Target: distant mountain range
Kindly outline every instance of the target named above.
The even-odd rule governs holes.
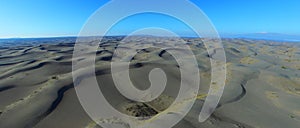
[[[296,42],[300,42],[300,34],[298,35],[292,35],[276,33],[252,33],[248,34],[244,34],[230,35],[222,35],[223,38],[239,38],[256,39],[271,40],[276,41],[281,41]]]

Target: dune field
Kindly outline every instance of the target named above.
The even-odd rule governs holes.
[[[210,85],[211,75],[210,57],[200,38],[183,38],[186,43],[192,50],[197,60],[200,73],[200,87],[197,98],[191,110],[174,128],[299,128],[300,124],[300,47],[299,43],[292,43],[260,40],[240,39],[222,39],[226,55],[226,61],[227,70],[225,90],[216,110],[209,119],[202,123],[198,122],[199,113],[204,102]],[[29,128],[33,127],[40,128],[101,128],[85,112],[78,99],[73,85],[72,70],[72,60],[75,38],[51,38],[47,39],[29,39],[7,40],[1,41],[0,52],[0,128]],[[103,39],[96,53],[95,69],[98,83],[106,98],[112,106],[121,112],[130,116],[141,117],[151,116],[153,118],[160,114],[164,114],[164,110],[170,107],[176,109],[172,104],[177,95],[180,85],[180,70],[173,56],[164,50],[156,48],[139,49],[130,64],[130,79],[137,88],[146,89],[150,84],[148,77],[148,72],[155,68],[163,69],[168,80],[163,94],[153,101],[142,103],[131,101],[118,92],[114,85],[111,74],[110,63],[115,49],[124,37],[108,37]],[[117,119],[99,119],[100,122],[113,123],[122,123]],[[142,37],[147,40],[159,40],[159,37]],[[98,39],[86,39],[87,44]],[[170,38],[169,42],[177,41]],[[81,79],[88,79],[88,76]]]

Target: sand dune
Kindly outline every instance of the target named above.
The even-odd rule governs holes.
[[[202,123],[198,123],[198,115],[202,107],[209,88],[210,78],[210,57],[200,39],[186,38],[185,40],[194,53],[199,64],[198,67],[201,73],[201,83],[199,93],[196,101],[188,115],[174,127],[179,128],[278,128],[286,127],[293,128],[300,127],[300,78],[300,49],[299,45],[290,43],[281,43],[259,40],[233,39],[223,39],[227,60],[227,73],[226,86],[221,100],[216,110],[208,120]],[[73,40],[67,39],[60,39],[49,43],[45,43],[17,46],[7,46],[0,48],[0,128],[26,127],[49,128],[55,127],[94,128],[99,127],[85,112],[78,100],[74,89],[72,77],[72,68]],[[100,89],[106,90],[104,94],[112,106],[125,114],[138,117],[152,116],[154,119],[157,114],[163,114],[164,110],[170,106],[177,95],[180,85],[180,74],[179,67],[174,58],[166,50],[155,48],[139,49],[137,55],[132,58],[130,66],[130,72],[131,80],[137,88],[144,89],[150,86],[148,75],[149,71],[154,68],[160,68],[164,70],[168,79],[167,86],[162,95],[157,99],[151,102],[143,103],[134,102],[121,95],[115,87],[111,77],[110,62],[113,56],[113,52],[119,41],[123,37],[111,37],[105,39],[96,52],[96,72],[98,83],[101,83]],[[91,74],[85,73],[85,69],[77,71],[83,75],[75,81],[78,82],[89,78]],[[115,123],[122,123],[117,119],[98,119],[101,121]],[[122,47],[122,49],[132,49],[129,47]],[[180,48],[174,48],[173,50],[180,50]],[[76,59],[88,59],[86,58],[73,58]],[[146,37],[150,39],[156,37]]]

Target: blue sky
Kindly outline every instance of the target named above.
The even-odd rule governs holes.
[[[96,10],[107,2],[107,0],[0,0],[0,38],[25,37],[37,37],[60,36],[77,35],[86,21]],[[300,0],[226,0],[190,0],[194,3],[208,16],[220,34],[233,34],[256,33],[278,33],[300,35]],[[125,34],[130,30],[138,27],[149,26],[163,26],[167,28],[176,28],[173,30],[180,34],[188,35],[190,33],[185,33],[184,26],[179,22],[160,15],[155,15],[147,14],[133,17],[122,22],[110,33],[115,34]],[[166,22],[153,22],[149,20],[154,18],[160,18]]]

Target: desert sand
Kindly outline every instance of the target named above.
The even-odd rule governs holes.
[[[197,99],[190,112],[173,128],[290,128],[298,128],[300,123],[300,43],[292,43],[260,40],[238,39],[221,39],[226,53],[227,65],[227,74],[225,90],[220,102],[216,110],[209,119],[202,123],[198,123],[198,116],[209,88],[211,78],[209,56],[201,40],[196,38],[183,38],[193,51],[198,62],[201,76],[201,83]],[[40,128],[96,128],[100,127],[88,116],[80,104],[73,86],[72,71],[72,56],[75,39],[71,38],[52,38],[54,39],[24,40],[20,39],[0,46],[0,128],[20,128],[24,127],[29,128],[33,127]],[[140,117],[147,116],[153,116],[154,119],[157,114],[163,114],[165,109],[174,106],[170,106],[176,97],[180,85],[180,73],[178,65],[172,56],[163,50],[155,48],[140,49],[132,61],[130,67],[130,76],[133,83],[137,88],[146,89],[150,84],[148,78],[148,74],[151,69],[159,67],[165,71],[168,79],[167,86],[163,94],[154,101],[143,103],[134,102],[121,95],[115,87],[111,76],[110,67],[110,62],[115,48],[122,37],[109,37],[104,39],[97,51],[96,64],[95,68],[98,82],[102,84],[101,89],[106,90],[104,94],[109,101],[111,105],[123,113],[132,116]],[[100,119],[99,120],[115,123],[119,120],[112,119],[108,120]],[[159,37],[144,37],[154,40]],[[87,43],[93,39],[87,40]]]

